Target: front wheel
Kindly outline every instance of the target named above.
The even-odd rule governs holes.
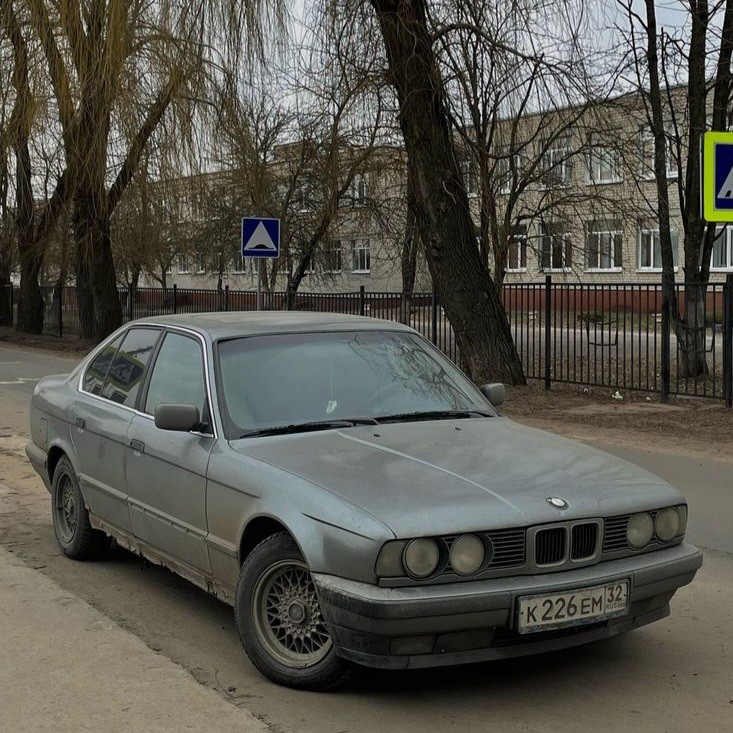
[[[250,659],[260,672],[276,683],[300,689],[321,690],[332,689],[347,680],[350,669],[348,663],[336,656],[328,628],[322,615],[315,587],[309,569],[293,539],[285,532],[268,537],[252,551],[243,564],[237,589],[235,605],[235,617],[242,644]]]

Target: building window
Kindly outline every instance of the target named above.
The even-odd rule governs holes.
[[[654,179],[655,153],[654,137],[651,129],[647,127],[642,127],[639,132],[640,142],[640,172],[643,177],[649,179]],[[672,125],[668,125],[665,133],[666,147],[666,174],[667,178],[676,178],[678,174],[678,163],[674,129]]]
[[[541,146],[542,151],[541,161],[543,176],[543,182],[547,185],[566,185],[570,182],[571,172],[571,166],[570,161],[571,151],[570,142],[567,137],[559,137],[551,141],[544,142]]]
[[[204,274],[206,271],[206,257],[202,254],[198,254],[196,258],[196,270],[197,274]]]
[[[507,263],[507,272],[522,272],[526,270],[527,266],[527,227],[523,225],[516,228],[514,232],[510,235],[509,241]]]
[[[711,269],[716,270],[729,270],[733,269],[733,231],[729,226],[720,230],[714,242],[711,263]]]
[[[246,258],[242,257],[240,248],[237,248],[233,254],[231,259],[230,266],[232,274],[242,274],[246,273],[247,269],[247,262]]]
[[[186,255],[180,254],[178,257],[178,274],[189,274],[190,270],[190,267],[188,259]]]
[[[302,185],[295,190],[293,197],[295,208],[298,213],[303,214],[310,212],[312,210],[311,197],[310,192]]]
[[[511,154],[509,148],[503,148],[499,150],[495,168],[500,194],[507,194],[511,192],[514,184],[514,177],[512,168],[512,164],[518,176],[521,160],[519,153]]]
[[[324,272],[328,274],[337,274],[342,272],[342,245],[341,240],[335,240],[327,246],[325,251]]]
[[[461,173],[465,189],[469,197],[474,197],[478,195],[478,178],[475,161],[470,158],[464,158],[461,162]]]
[[[608,144],[598,143],[591,138],[588,156],[589,182],[596,184],[604,184],[618,182],[622,180],[620,163],[618,151]]]
[[[356,273],[369,273],[371,269],[371,264],[370,245],[369,240],[354,240],[352,243],[352,271]]]
[[[564,271],[570,269],[572,265],[572,246],[570,237],[563,225],[556,223],[542,223],[540,237],[540,266],[543,271],[559,270]]]
[[[355,173],[352,179],[349,189],[350,197],[353,204],[357,206],[362,206],[366,204],[368,197],[368,179],[366,173]]]
[[[588,270],[609,270],[620,269],[622,265],[622,247],[623,237],[622,232],[615,222],[594,221],[589,224],[586,231],[586,266]]]
[[[651,271],[662,271],[662,266],[661,243],[659,229],[641,229],[639,236],[638,265],[638,270]],[[678,234],[674,229],[671,232],[673,260],[675,268],[677,264]]]

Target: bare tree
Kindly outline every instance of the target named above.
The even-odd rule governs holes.
[[[663,282],[670,298],[671,315],[680,348],[680,375],[694,378],[707,374],[705,351],[705,306],[711,259],[716,236],[716,226],[705,222],[701,214],[700,145],[702,136],[707,129],[720,131],[729,129],[731,107],[733,39],[733,0],[724,0],[713,4],[698,0],[680,5],[676,12],[687,14],[676,33],[660,27],[654,0],[645,0],[642,8],[629,0],[617,0],[627,19],[621,31],[624,55],[628,62],[636,97],[643,102],[644,124],[653,143],[653,175],[656,182],[656,197],[651,203],[654,215],[658,219]],[[679,302],[675,287],[675,256],[672,232],[671,213],[673,201],[679,206],[684,233],[684,306]],[[678,172],[675,177],[668,174],[673,168]]]
[[[20,16],[15,3],[8,0],[2,5],[2,30],[12,50],[12,65],[11,84],[13,91],[13,100],[7,134],[15,169],[13,180],[14,204],[13,217],[21,277],[17,324],[17,330],[40,334],[43,326],[44,306],[39,283],[45,248],[69,197],[68,172],[62,167],[55,171],[54,157],[45,155],[45,139],[50,139],[53,146],[53,136],[42,130],[40,134],[39,150],[34,150],[33,130],[39,123],[38,117],[42,99],[37,80],[32,74],[35,60],[35,44],[26,36],[27,18]],[[42,180],[45,194],[39,202],[35,202],[34,191],[37,182],[34,178]],[[26,9],[22,4],[18,4],[23,13]]]
[[[371,0],[384,42],[388,63],[390,81],[395,87],[399,104],[399,119],[408,159],[410,185],[414,187],[416,224],[425,247],[427,262],[435,288],[453,327],[462,356],[473,379],[478,382],[500,379],[515,384],[525,383],[524,375],[498,291],[476,246],[468,197],[462,179],[446,106],[445,86],[433,48],[434,39],[429,30],[425,0]]]
[[[13,222],[13,206],[11,202],[12,191],[10,184],[11,170],[11,159],[9,118],[11,113],[10,77],[13,68],[11,51],[5,47],[5,43],[0,43],[0,326],[12,326],[14,317],[12,309],[11,281],[15,251],[15,234]]]
[[[523,0],[499,5],[489,0],[452,0],[439,6],[431,23],[440,29],[438,37],[439,59],[445,69],[449,115],[460,141],[465,185],[478,201],[478,238],[484,260],[493,266],[493,276],[499,288],[503,284],[511,248],[531,225],[549,220],[569,220],[581,209],[605,207],[606,215],[622,210],[622,202],[604,195],[600,188],[588,185],[584,164],[591,148],[592,133],[604,127],[601,110],[615,76],[613,68],[600,75],[601,63],[583,44],[585,18],[580,4],[566,0],[551,0],[540,5]],[[537,48],[548,25],[554,26],[552,57]],[[526,260],[526,243],[522,252],[512,252],[515,268]],[[593,67],[595,77],[603,76],[603,84],[594,81],[587,67]]]
[[[282,225],[281,258],[262,265],[263,288],[270,291],[283,281],[291,303],[306,276],[328,278],[334,269],[339,231],[381,233],[402,226],[403,200],[376,183],[376,167],[382,175],[393,167],[394,151],[383,151],[377,143],[383,131],[384,85],[380,69],[373,71],[375,55],[351,34],[353,29],[326,19],[322,8],[317,8],[307,17],[312,30],[307,45],[297,47],[280,70],[267,70],[244,88],[231,85],[219,105],[221,111],[216,128],[216,173],[203,177],[204,233],[207,251],[221,273],[235,250],[242,215],[262,215],[280,218]]]
[[[133,178],[149,140],[171,110],[178,112],[180,144],[195,132],[191,123],[218,65],[236,56],[247,29],[250,49],[261,45],[263,17],[282,21],[282,3],[248,2],[184,2],[135,4],[122,0],[76,0],[58,5],[42,0],[29,0],[30,21],[43,50],[64,144],[68,183],[73,191],[73,225],[76,243],[76,277],[82,336],[101,338],[122,322],[110,236],[111,216]]]

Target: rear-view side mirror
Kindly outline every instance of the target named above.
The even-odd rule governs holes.
[[[494,407],[498,407],[504,403],[506,398],[506,390],[504,384],[500,383],[491,383],[480,386],[480,390]]]
[[[200,416],[198,408],[193,405],[160,404],[156,407],[154,416],[155,420],[155,424],[159,429],[171,431],[189,432],[199,427],[200,423]]]

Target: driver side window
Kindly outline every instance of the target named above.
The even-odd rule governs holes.
[[[189,404],[197,407],[202,421],[208,422],[208,416],[204,375],[203,355],[200,342],[193,338],[169,331],[165,336],[156,359],[149,384],[144,409],[147,414],[154,414],[158,404]]]

